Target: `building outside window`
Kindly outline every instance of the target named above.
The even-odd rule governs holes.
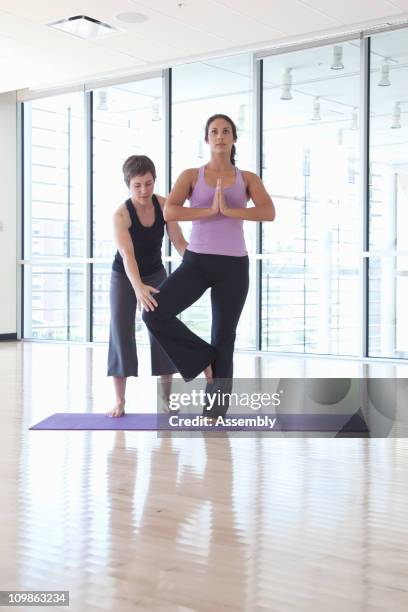
[[[84,231],[86,219],[84,97],[80,92],[31,101],[24,104],[24,223],[24,258],[28,262],[24,267],[24,335],[28,338],[81,341],[85,339],[84,280],[84,266],[76,262],[84,257]]]

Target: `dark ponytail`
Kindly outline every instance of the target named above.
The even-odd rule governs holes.
[[[230,160],[233,165],[235,165],[235,162],[236,148],[234,143],[231,150],[231,153]]]
[[[205,141],[208,142],[208,136],[210,124],[217,119],[222,119],[229,123],[231,127],[233,135],[234,141],[238,140],[237,139],[237,129],[235,124],[231,118],[224,114],[213,114],[207,121],[205,127]],[[235,166],[236,147],[234,143],[231,150],[230,162]]]

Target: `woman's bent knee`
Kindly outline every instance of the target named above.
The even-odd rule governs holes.
[[[142,319],[148,328],[149,329],[154,329],[161,325],[164,321],[169,319],[161,313],[157,307],[154,311],[150,311],[143,310],[142,315]]]
[[[149,311],[143,310],[142,315],[142,319],[148,328],[154,327],[154,324],[157,319],[155,315],[155,311]]]

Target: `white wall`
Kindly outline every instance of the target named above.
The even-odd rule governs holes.
[[[0,94],[0,334],[16,333],[17,327],[16,313],[17,309],[16,298],[16,274],[17,246],[16,242],[17,230],[17,161],[16,146],[17,142],[16,133],[16,92]]]

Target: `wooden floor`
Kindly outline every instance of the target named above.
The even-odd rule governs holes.
[[[94,432],[27,431],[30,425],[55,412],[106,411],[111,405],[110,381],[105,378],[106,346],[87,347],[33,343],[1,343],[0,348],[0,408],[1,546],[0,585],[1,590],[70,590],[70,612],[150,610],[168,612],[278,611],[353,612],[408,611],[408,439],[353,439],[157,438],[155,433],[98,431]],[[363,365],[357,361],[260,357],[243,354],[236,356],[236,373],[247,376],[360,375]],[[128,411],[135,412],[154,408],[154,382],[143,368],[141,378],[130,385]],[[408,366],[377,365],[370,370],[404,375]]]

